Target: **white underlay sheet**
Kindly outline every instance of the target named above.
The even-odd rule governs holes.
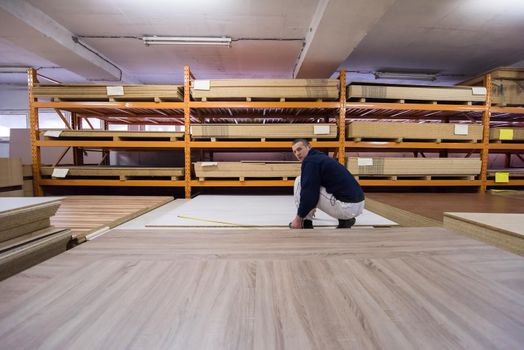
[[[296,214],[296,207],[292,196],[247,196],[237,195],[231,196],[203,195],[192,199],[186,203],[175,208],[171,211],[146,223],[146,227],[287,227]],[[366,210],[363,214],[357,217],[356,226],[394,226],[396,223]],[[315,218],[313,222],[314,226],[319,227],[336,226],[339,221],[317,209]]]

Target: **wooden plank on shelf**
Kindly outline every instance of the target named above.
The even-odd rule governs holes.
[[[236,80],[209,80],[203,89],[198,82],[193,84],[191,91],[193,98],[198,99],[229,99],[234,98],[247,99],[254,98],[279,99],[323,99],[334,100],[338,99],[338,80],[320,79],[275,79],[261,80],[240,79]]]
[[[194,124],[191,128],[191,136],[195,139],[209,138],[224,139],[291,139],[299,138],[314,139],[332,139],[337,137],[337,128],[336,124],[243,124]]]
[[[472,237],[520,255],[524,256],[524,214],[512,213],[481,213],[447,212],[444,215],[444,226],[449,229],[458,231]]]
[[[0,298],[2,345],[8,349],[32,348],[36,344],[50,344],[59,349],[92,348],[139,348],[158,349],[168,344],[172,348],[306,349],[425,348],[518,349],[524,341],[522,277],[523,258],[442,228],[388,228],[382,229],[352,229],[350,233],[327,229],[292,232],[280,230],[213,230],[186,232],[163,230],[118,230],[72,250],[0,285],[7,296],[18,292],[18,297]],[[34,288],[31,279],[41,283]]]
[[[510,142],[519,141],[524,141],[524,127],[496,127],[494,128],[490,128],[490,141]]]
[[[62,165],[64,166],[51,167],[45,166],[41,167],[41,174],[44,176],[52,176],[56,168],[59,169],[67,170],[66,178],[73,177],[151,177],[180,177],[184,175],[184,171],[183,168],[159,167],[130,167],[108,166],[72,166]]]
[[[413,123],[381,122],[353,121],[346,127],[346,135],[347,139],[365,140],[396,140],[400,142],[406,140],[431,141],[436,142],[455,141],[480,142],[482,139],[483,126],[478,124],[463,124],[441,123]]]
[[[147,138],[155,141],[164,140],[170,141],[177,140],[182,140],[184,136],[184,132],[174,132],[152,131],[117,131],[95,130],[75,130],[50,129],[46,130],[42,130],[40,135],[42,139],[58,140],[63,139],[86,140],[90,140],[94,139],[101,140],[129,140],[146,141]]]
[[[301,164],[298,162],[288,162],[284,163],[280,162],[196,162],[194,165],[195,173],[196,177],[201,179],[222,178],[293,178],[300,175]]]
[[[369,83],[351,83],[347,88],[347,95],[348,99],[358,98],[373,99],[400,100],[436,101],[455,102],[484,102],[486,98],[486,92],[475,87],[463,86],[446,86],[414,85],[381,84]]]
[[[74,239],[80,242],[84,241],[86,236],[105,227],[111,228],[121,224],[167,203],[173,200],[173,197],[159,196],[69,196],[64,199],[62,204],[56,215],[51,218],[51,224],[59,228],[70,228]]]
[[[480,174],[481,160],[476,158],[416,158],[372,157],[368,158],[364,157],[349,157],[347,160],[347,169],[354,175],[377,175],[400,176],[414,175],[421,176],[454,175],[465,176],[476,175]]]
[[[183,85],[130,85],[126,84],[122,85],[68,84],[58,85],[36,84],[32,89],[34,97],[51,97],[58,100],[69,101],[110,100],[110,99],[123,101],[127,100],[131,101],[136,100],[153,100],[158,99],[166,101],[183,101]],[[112,92],[112,90],[120,90],[117,92]]]

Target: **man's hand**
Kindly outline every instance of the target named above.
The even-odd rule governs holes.
[[[296,216],[290,224],[289,227],[292,229],[302,229],[303,227],[303,219],[298,216]]]

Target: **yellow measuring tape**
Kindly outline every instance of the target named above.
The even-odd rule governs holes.
[[[177,217],[179,218],[192,220],[206,222],[221,224],[236,226],[241,227],[261,227],[258,225],[246,225],[228,222],[201,218],[190,217],[188,216],[178,215]]]

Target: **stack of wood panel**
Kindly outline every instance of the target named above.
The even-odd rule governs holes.
[[[374,157],[370,158],[358,157],[350,157],[347,161],[347,168],[353,175],[360,176],[416,177],[447,176],[461,176],[469,177],[479,175],[481,167],[481,159],[471,158],[398,158]]]
[[[50,217],[54,215],[59,207],[61,198],[0,198],[0,280],[4,279],[25,269],[60,253],[66,250],[71,238],[71,232],[67,229],[58,229],[50,225]]]
[[[490,141],[524,141],[524,127],[502,127],[498,128],[490,128]]]
[[[193,139],[205,138],[210,139],[288,139],[303,138],[316,140],[317,139],[332,139],[337,137],[337,128],[336,124],[244,124],[208,124],[204,125],[194,125],[190,128]]]
[[[23,167],[23,193],[24,197],[33,197],[34,193],[33,192],[33,180],[32,165],[30,164],[24,164]]]
[[[195,174],[201,181],[210,178],[233,178],[243,180],[247,178],[277,178],[284,179],[297,177],[300,174],[301,166],[300,162],[256,162],[244,161],[240,162],[198,162],[194,164]]]
[[[405,100],[454,102],[458,101],[465,102],[485,102],[486,98],[486,89],[481,87],[459,86],[451,86],[447,87],[423,85],[397,85],[365,83],[353,83],[347,86],[347,95],[348,99],[381,99],[405,101]]]
[[[334,79],[239,79],[235,80],[197,80],[193,81],[191,91],[193,98],[200,100],[223,100],[240,99],[244,100],[257,99],[266,99],[273,100],[286,99],[309,100],[314,99],[331,100],[335,100],[339,98],[338,80]]]
[[[182,140],[184,136],[183,132],[146,131],[120,131],[98,130],[80,130],[58,129],[49,129],[40,131],[40,139],[53,140],[59,139],[62,140],[97,140],[120,141],[146,141],[150,140],[155,141],[171,141]]]
[[[506,68],[498,68],[464,82],[460,85],[467,85],[478,86],[484,84],[484,78],[486,74],[491,74],[492,80],[491,97],[492,103],[503,106],[508,105],[520,106],[524,105],[524,69],[520,68]]]
[[[129,167],[107,166],[57,166],[53,167],[49,166],[45,166],[41,168],[42,176],[61,178],[79,178],[102,177],[108,178],[115,177],[121,180],[124,180],[132,178],[152,178],[167,177],[173,180],[178,179],[184,175],[183,168],[151,167]]]
[[[439,142],[448,140],[453,141],[459,141],[480,142],[482,139],[483,126],[478,124],[459,124],[437,123],[408,123],[386,122],[376,122],[354,121],[347,126],[346,132],[347,138],[359,141],[366,139],[372,140],[377,139],[381,139],[394,140],[400,142],[406,140],[435,141]]]
[[[19,158],[0,158],[0,197],[19,197],[24,196],[23,185],[24,185],[23,170],[22,164]]]
[[[51,84],[37,84],[33,89],[33,95],[38,98],[46,97],[51,98],[57,101],[117,101],[149,101],[153,100],[158,102],[163,101],[183,101],[183,85],[111,85],[79,84],[63,85]]]

